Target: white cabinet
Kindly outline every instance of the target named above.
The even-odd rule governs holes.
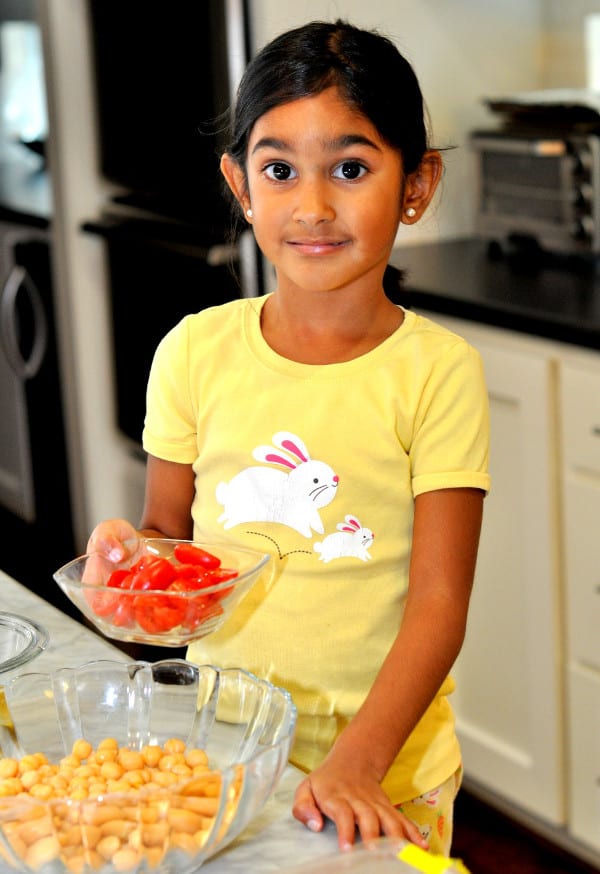
[[[567,674],[567,695],[569,719],[569,829],[573,835],[595,849],[600,850],[600,356],[590,354],[587,359],[566,361],[561,368],[560,395],[562,414],[563,473],[564,489],[565,573],[568,651]]]
[[[493,484],[484,505],[484,521],[466,640],[454,672],[458,687],[453,697],[467,777],[554,825],[564,822],[563,717],[561,667],[562,652],[557,615],[559,575],[555,405],[555,364],[550,345],[511,341],[509,333],[433,315],[433,319],[460,333],[479,350],[483,358],[490,401],[491,427],[490,470]]]

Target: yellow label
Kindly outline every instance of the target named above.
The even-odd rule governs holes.
[[[424,874],[445,874],[451,868],[459,874],[470,874],[461,861],[452,859],[438,855],[433,855],[413,844],[407,844],[398,854],[397,858],[405,862]]]

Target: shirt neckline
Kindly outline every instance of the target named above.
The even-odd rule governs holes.
[[[303,378],[316,376],[334,378],[373,366],[388,356],[391,349],[401,339],[413,329],[416,317],[415,313],[400,306],[404,314],[404,319],[392,334],[371,350],[348,361],[328,364],[310,364],[293,361],[282,356],[273,350],[264,339],[260,326],[260,314],[265,302],[274,292],[259,297],[247,299],[248,305],[245,309],[244,328],[246,340],[253,354],[266,366],[281,373]]]

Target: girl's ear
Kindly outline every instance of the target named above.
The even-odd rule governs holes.
[[[245,173],[242,167],[227,153],[221,156],[220,167],[221,171],[228,185],[239,204],[245,215],[250,205],[250,199],[247,189]]]
[[[441,177],[443,168],[441,156],[438,151],[432,150],[426,152],[417,170],[406,178],[402,208],[402,222],[406,224],[412,224],[418,221],[422,216],[434,195]]]

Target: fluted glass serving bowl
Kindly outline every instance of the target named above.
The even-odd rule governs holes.
[[[154,871],[161,874],[188,874],[225,847],[246,827],[271,795],[287,763],[297,715],[289,693],[241,669],[223,669],[172,658],[154,663],[99,660],[49,673],[28,673],[12,679],[6,686],[6,698],[13,725],[0,727],[0,870],[7,868],[22,872],[129,874]]]
[[[226,544],[203,544],[170,539],[150,538],[132,542],[130,553],[124,561],[115,564],[99,554],[83,555],[68,563],[55,572],[54,579],[70,600],[100,632],[109,638],[168,647],[182,647],[219,629],[251,588],[260,581],[265,585],[270,578],[271,562],[269,554]],[[191,547],[212,557],[196,567],[201,576],[193,577],[194,565],[176,558],[177,550]],[[132,574],[127,577],[127,571],[150,559],[160,559],[154,577]],[[114,582],[121,576],[119,586]]]
[[[47,645],[49,637],[48,632],[39,624],[20,615],[8,612],[0,612],[0,684],[5,682],[16,673],[23,669],[44,650]]]

